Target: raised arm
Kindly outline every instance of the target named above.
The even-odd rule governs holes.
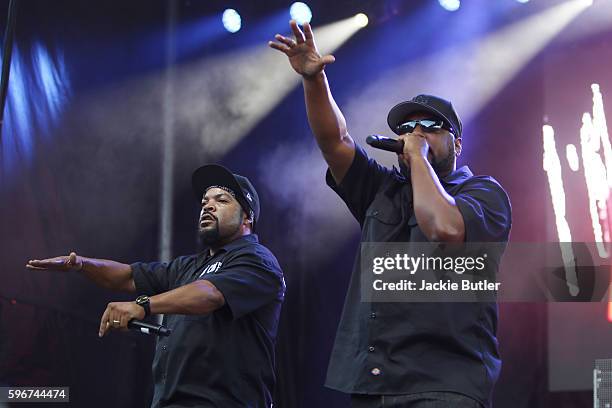
[[[308,119],[312,132],[337,184],[342,181],[352,162],[355,152],[354,142],[348,133],[345,119],[332,96],[324,70],[326,65],[334,62],[335,58],[331,55],[321,56],[316,47],[311,26],[307,23],[303,24],[304,32],[300,29],[295,21],[291,19],[290,26],[296,39],[291,39],[278,34],[274,37],[278,42],[269,41],[269,46],[284,53],[288,58],[293,69],[302,76]]]
[[[135,292],[135,286],[130,265],[108,260],[82,257],[73,252],[66,256],[62,256],[40,260],[31,260],[26,264],[26,268],[35,270],[75,271],[83,274],[99,286],[113,290],[131,292]]]

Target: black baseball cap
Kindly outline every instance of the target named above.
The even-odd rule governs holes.
[[[192,177],[192,184],[193,190],[198,200],[201,200],[206,190],[212,187],[217,186],[226,188],[234,192],[236,199],[245,211],[252,216],[254,222],[257,222],[260,212],[260,204],[258,194],[250,181],[245,177],[233,173],[225,167],[217,164],[209,164],[200,167],[193,172]]]
[[[408,101],[402,102],[394,106],[390,111],[387,118],[388,124],[394,133],[400,134],[397,128],[405,119],[410,114],[420,112],[428,112],[444,120],[452,128],[452,132],[457,137],[461,137],[462,133],[462,123],[451,102],[442,98],[432,95],[420,94]]]

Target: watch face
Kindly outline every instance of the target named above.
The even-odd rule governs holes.
[[[142,295],[137,298],[136,298],[135,302],[140,305],[144,303],[148,303],[149,301],[149,297],[145,295]]]

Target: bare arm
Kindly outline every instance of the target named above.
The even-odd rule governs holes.
[[[222,293],[210,282],[206,280],[199,280],[163,293],[150,297],[150,304],[151,314],[205,314],[221,308],[225,303],[225,299]],[[104,336],[109,330],[126,329],[131,319],[143,320],[145,316],[144,308],[133,302],[111,302],[107,307],[102,316],[99,329],[99,337]]]
[[[464,242],[465,226],[463,218],[455,202],[454,198],[445,192],[428,160],[421,156],[410,159],[411,178],[414,210],[418,225],[429,240],[439,242]]]
[[[206,280],[197,280],[189,284],[177,288],[151,297],[150,304],[152,314],[206,314],[222,307],[225,303],[225,299],[222,293],[210,282]]]
[[[335,180],[338,184],[342,181],[352,162],[355,152],[354,142],[348,133],[345,119],[333,98],[324,71],[325,64],[334,63],[335,59],[332,55],[320,56],[315,44],[312,29],[308,23],[304,23],[304,33],[293,19],[290,24],[295,40],[276,34],[275,39],[279,42],[269,42],[269,46],[284,53],[288,58],[293,69],[303,77],[303,83],[308,120],[318,145],[328,165]]]
[[[40,270],[76,271],[81,273],[98,285],[107,289],[131,292],[135,292],[135,286],[130,265],[108,260],[82,257],[73,252],[70,255],[40,260],[30,260],[26,265],[27,269]]]
[[[341,182],[353,161],[355,150],[354,142],[348,133],[345,119],[343,115],[332,96],[325,73],[322,71],[313,77],[304,77],[303,82],[308,120],[318,145],[326,161],[337,184]]]
[[[429,147],[425,137],[416,132],[407,135],[402,135],[398,138],[404,142],[404,152],[398,156],[410,169],[414,211],[419,227],[428,239],[435,242],[463,242],[465,237],[465,223],[453,197],[446,192],[440,182],[434,170],[426,158]]]

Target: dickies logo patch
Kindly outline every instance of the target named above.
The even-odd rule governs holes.
[[[207,266],[207,267],[203,269],[199,276],[200,278],[205,275],[213,273],[215,273],[221,268],[222,264],[223,263],[219,261]]]

